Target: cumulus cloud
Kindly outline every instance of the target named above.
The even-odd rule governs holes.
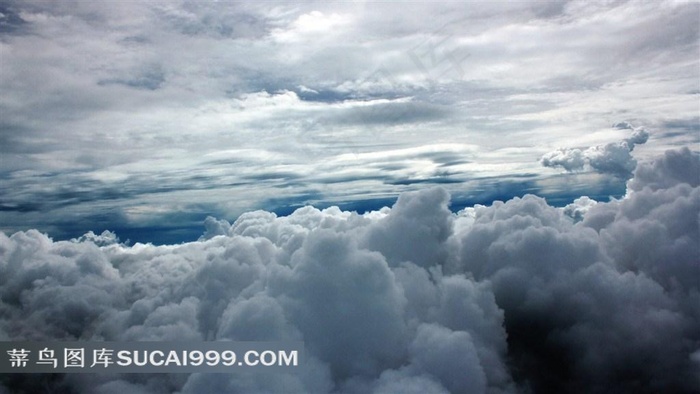
[[[637,169],[635,176],[628,184],[630,190],[635,191],[641,190],[644,188],[650,188],[654,190],[668,188],[677,184],[686,184],[692,187],[697,187],[700,183],[700,163],[697,159],[697,153],[691,152],[689,148],[685,147],[679,150],[671,150],[667,151],[661,156],[649,163],[642,163]]]
[[[13,392],[47,384],[75,392],[117,393],[286,392],[382,393],[399,392],[465,393],[566,392],[698,392],[698,358],[700,350],[700,229],[700,182],[694,169],[700,168],[700,157],[687,149],[667,152],[653,162],[639,164],[625,198],[602,203],[583,197],[562,210],[533,195],[468,208],[455,215],[448,210],[450,195],[440,187],[402,194],[393,207],[362,215],[333,207],[322,210],[306,206],[285,217],[262,211],[247,212],[232,223],[207,217],[204,234],[198,241],[178,245],[122,244],[111,232],[58,242],[35,230],[0,235],[0,338],[7,340],[229,340],[250,341],[303,340],[306,364],[299,373],[238,372],[234,374],[110,375],[88,374],[29,377],[18,375],[0,377],[0,392]]]
[[[576,221],[582,220],[586,212],[597,203],[598,202],[592,199],[587,196],[582,196],[582,197],[575,199],[572,203],[565,206],[564,209],[564,213],[572,218]]]
[[[634,131],[630,137],[618,142],[590,147],[586,149],[570,148],[560,148],[543,155],[539,162],[545,167],[561,167],[570,172],[584,170],[586,165],[596,172],[603,174],[610,174],[622,178],[630,178],[638,162],[632,157],[631,153],[636,145],[647,143],[650,134],[643,128],[636,128],[626,121],[612,125],[616,129],[629,129]]]
[[[95,234],[92,230],[80,237],[76,238],[71,241],[75,242],[91,242],[99,246],[104,246],[119,243],[119,237],[115,233],[108,230],[104,230],[101,234]],[[205,227],[207,226],[207,222],[205,220]]]
[[[580,149],[561,148],[546,154],[541,158],[542,165],[546,167],[555,167],[560,166],[564,168],[565,170],[570,171],[582,170],[585,164],[585,160],[583,153]]]

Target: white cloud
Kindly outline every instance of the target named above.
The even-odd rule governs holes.
[[[539,162],[545,167],[562,167],[569,172],[583,170],[586,165],[595,171],[602,174],[611,174],[623,178],[630,178],[637,163],[631,154],[635,146],[646,143],[650,134],[643,128],[635,128],[627,122],[613,124],[613,128],[620,129],[633,129],[632,135],[620,142],[590,147],[584,150],[573,148],[561,148],[543,155]]]
[[[624,199],[594,204],[583,197],[574,204],[579,221],[533,195],[474,207],[454,215],[447,209],[449,194],[438,187],[402,195],[393,207],[367,216],[331,208],[305,207],[284,218],[265,211],[247,212],[232,224],[209,217],[204,236],[197,242],[165,246],[119,244],[110,232],[69,241],[55,241],[35,230],[0,236],[0,336],[5,339],[156,340],[304,340],[307,364],[302,374],[222,374],[101,376],[88,373],[57,378],[62,386],[78,391],[114,392],[121,389],[147,393],[231,391],[380,392],[417,388],[438,392],[527,392],[547,389],[626,392],[693,391],[700,387],[697,375],[698,328],[698,280],[700,181],[688,168],[700,166],[698,155],[686,150],[669,151],[651,164],[641,163],[629,187],[635,188]],[[1,391],[31,386],[43,377],[21,378],[1,382]]]
[[[541,159],[542,165],[546,167],[555,167],[560,166],[569,171],[573,171],[582,170],[585,164],[585,159],[583,153],[580,149],[562,148],[545,154]]]
[[[565,206],[564,209],[564,213],[572,218],[576,221],[582,220],[585,215],[591,208],[597,204],[598,202],[586,196],[582,196],[582,197],[575,199],[572,203]]]
[[[333,13],[327,16],[323,12],[315,10],[301,15],[297,18],[286,28],[276,29],[271,32],[272,37],[276,40],[282,42],[295,42],[307,40],[328,39],[329,35],[337,34],[339,29],[351,21],[350,16]]]

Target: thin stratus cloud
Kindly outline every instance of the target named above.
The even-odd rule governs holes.
[[[0,374],[0,394],[13,393],[407,393],[698,393],[700,385],[700,3],[679,1],[562,2],[141,2],[31,1],[1,1],[0,7],[0,341],[108,341],[294,341],[303,343],[304,367],[294,372],[259,372],[164,374]]]
[[[9,1],[0,5],[1,115],[0,226],[6,233],[36,228],[62,240],[109,228],[134,241],[181,242],[195,239],[206,215],[235,219],[243,212],[260,208],[286,214],[303,205],[338,205],[363,211],[391,204],[399,194],[437,183],[451,191],[457,207],[535,192],[562,206],[585,194],[598,199],[620,197],[636,160],[647,159],[670,148],[698,144],[698,3],[681,2],[622,2],[614,4],[590,4],[586,2],[449,3],[388,3],[118,2],[98,3],[78,2]],[[648,130],[649,142],[636,148],[617,171],[599,171],[589,156],[583,168],[566,175],[564,167],[542,167],[539,159],[551,152],[609,146],[629,138],[628,130],[610,127],[623,121]]]

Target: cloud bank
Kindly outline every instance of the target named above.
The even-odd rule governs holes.
[[[333,207],[321,210],[308,206],[282,218],[264,210],[242,214],[233,224],[210,217],[205,223],[205,233],[198,241],[178,245],[120,244],[115,233],[89,234],[71,241],[56,241],[35,230],[0,236],[0,340],[70,339],[120,341],[153,340],[304,340],[307,364],[299,374],[258,373],[169,375],[116,375],[82,374],[47,376],[8,375],[0,377],[0,393],[38,392],[45,386],[68,392],[123,393],[282,392],[374,393],[661,392],[698,392],[700,371],[700,157],[687,149],[669,151],[652,162],[639,164],[624,199],[595,203],[583,198],[568,209],[554,208],[535,195],[465,209],[455,214],[449,211],[450,195],[440,187],[402,194],[392,207],[361,215]]]
[[[663,151],[700,143],[698,53],[700,49],[700,3],[689,1],[618,1],[595,4],[573,1],[476,2],[467,7],[459,2],[405,2],[399,7],[390,2],[299,2],[181,1],[175,2],[2,0],[0,10],[0,230],[10,234],[35,228],[63,241],[109,228],[125,240],[164,244],[195,240],[207,215],[232,219],[255,209],[288,213],[299,205],[331,203],[345,207],[371,199],[395,199],[401,193],[440,184],[465,205],[494,201],[488,193],[461,199],[459,186],[467,181],[470,192],[495,190],[509,183],[520,190],[499,190],[496,197],[509,200],[523,189],[568,203],[583,194],[599,199],[624,194],[624,183],[635,167],[627,148],[618,143],[632,131],[608,127],[623,118],[654,131],[654,145],[635,148],[635,158],[646,160]],[[569,192],[573,189],[550,169],[542,167],[537,159],[557,147],[580,147],[580,153],[563,151],[550,160],[574,171],[586,166],[622,177],[588,177],[585,190],[554,196],[536,188],[536,182]]]
[[[631,136],[619,142],[605,144],[587,148],[583,150],[575,148],[561,148],[543,155],[540,161],[544,167],[561,167],[570,172],[583,170],[586,165],[596,172],[603,174],[609,174],[626,179],[632,176],[632,171],[636,168],[637,162],[631,154],[635,146],[646,143],[650,135],[643,127],[636,128],[627,122],[621,122],[613,125],[614,129],[627,129],[632,130]]]

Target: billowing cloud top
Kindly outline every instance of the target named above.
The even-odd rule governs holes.
[[[140,393],[306,392],[315,393],[538,393],[542,392],[697,393],[700,389],[700,140],[699,95],[700,3],[674,1],[594,3],[587,2],[403,3],[108,2],[11,0],[0,3],[0,301],[0,340],[40,339],[103,341],[176,340],[303,340],[306,364],[300,373],[213,374],[0,376],[0,392]]]
[[[112,393],[292,392],[365,393],[422,392],[439,393],[592,392],[697,392],[700,388],[700,220],[700,156],[686,149],[665,152],[652,162],[639,164],[625,199],[594,203],[584,196],[567,209],[553,208],[542,198],[531,195],[451,213],[448,207],[450,196],[442,187],[403,193],[392,207],[362,215],[333,207],[321,210],[307,206],[284,218],[263,210],[242,214],[233,224],[209,217],[201,240],[173,246],[122,245],[113,233],[89,234],[71,241],[55,241],[35,230],[0,236],[0,340],[37,339],[130,341],[141,340],[304,340],[307,363],[300,374],[269,373],[134,375],[76,374],[56,377],[15,375],[0,377],[0,393],[50,386],[73,392]]]
[[[626,179],[630,177],[638,162],[630,155],[636,145],[647,143],[650,134],[643,128],[636,128],[627,122],[621,122],[612,126],[616,129],[628,129],[632,130],[631,136],[619,142],[591,147],[584,150],[573,148],[561,148],[543,155],[541,159],[542,165],[546,167],[562,167],[567,171],[578,171],[583,170],[585,165],[600,173],[608,173]]]
[[[200,223],[209,215],[233,220],[245,211],[264,209],[286,214],[305,204],[376,210],[404,192],[441,184],[461,207],[536,192],[563,206],[582,194],[598,199],[622,195],[636,160],[698,142],[698,48],[700,3],[667,1],[590,4],[585,2],[441,3],[305,2],[300,4],[259,2],[108,2],[11,0],[0,3],[0,229],[8,233],[36,228],[66,240],[88,232],[117,231],[124,240],[172,243],[197,239]],[[565,177],[539,165],[537,160],[552,150],[547,162],[577,173]],[[630,123],[649,129],[653,144],[642,145],[644,135],[631,136]]]

